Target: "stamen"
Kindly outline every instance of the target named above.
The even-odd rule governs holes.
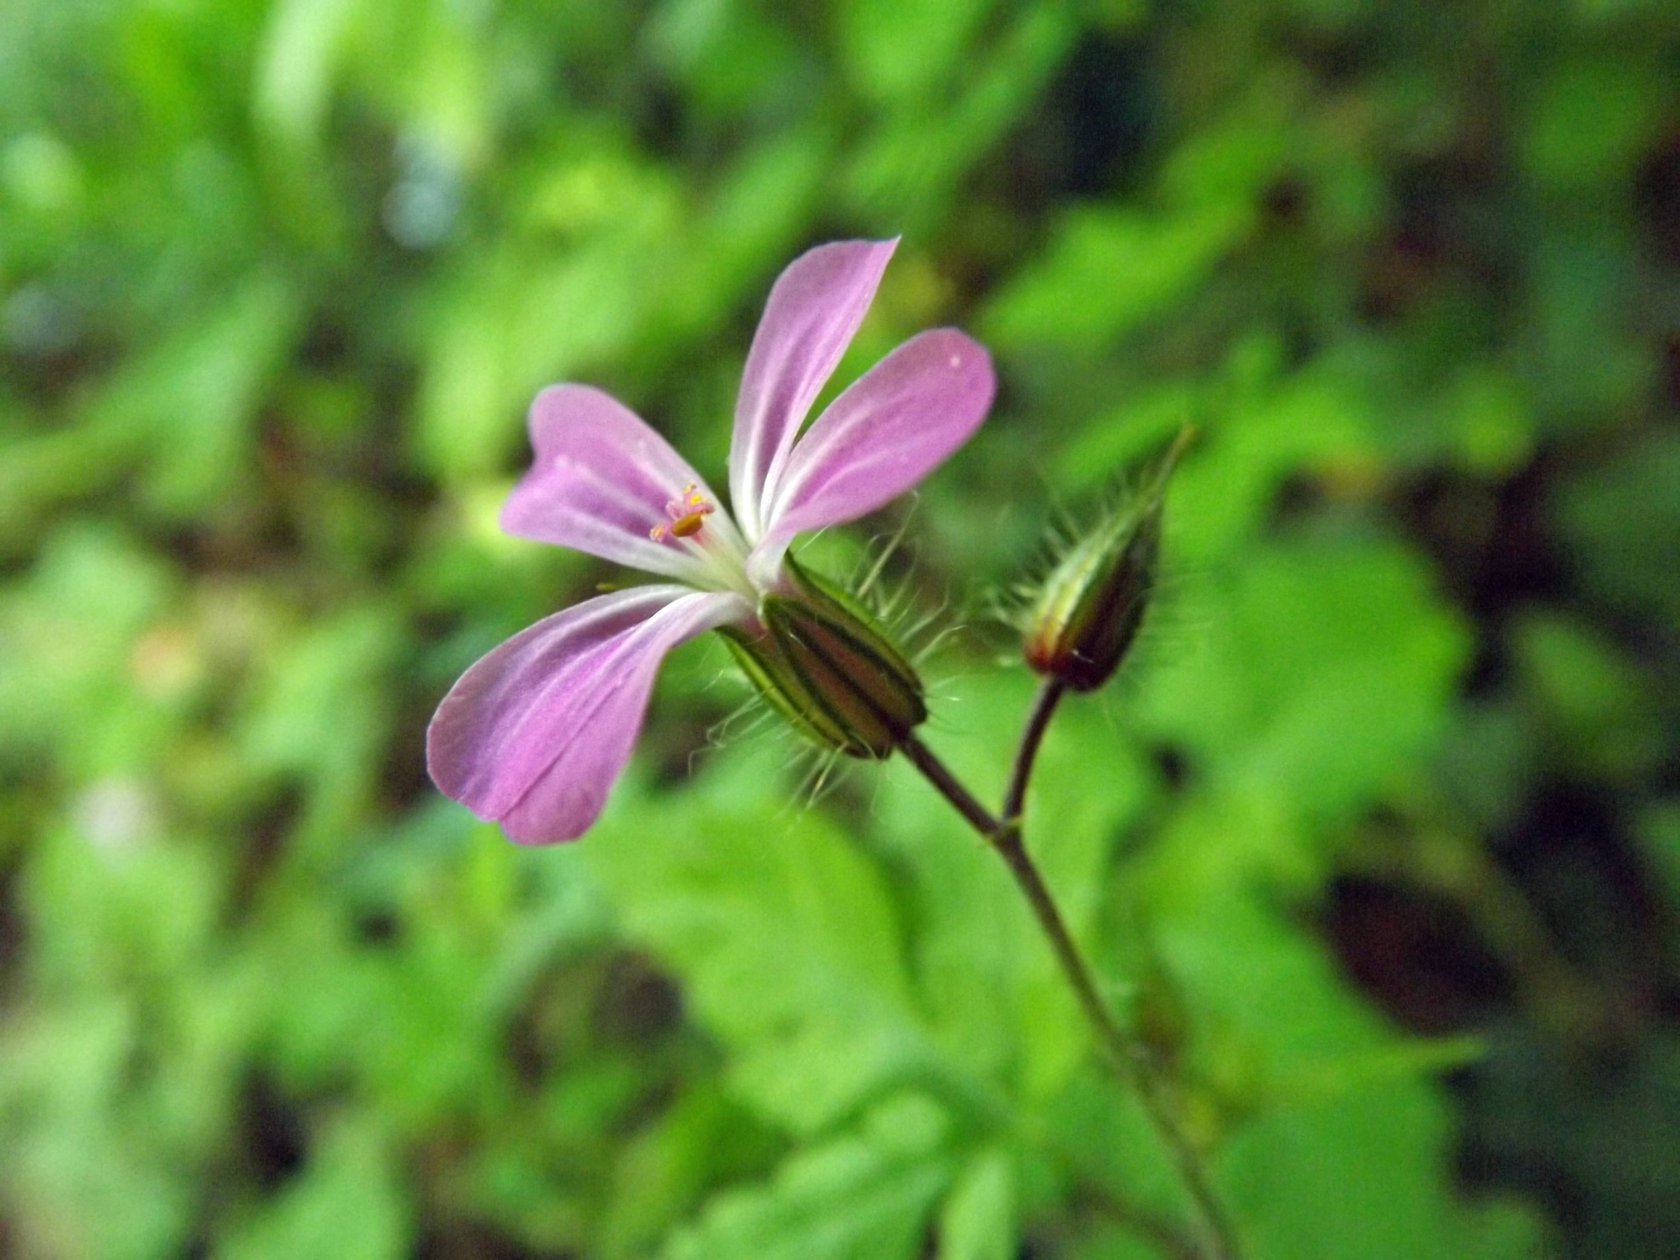
[[[704,522],[704,516],[712,509],[708,508],[704,511],[695,511],[687,513],[677,518],[670,526],[670,531],[672,535],[683,538],[690,537],[698,533]]]
[[[670,522],[657,524],[649,529],[649,537],[656,542],[666,541],[667,537],[674,539],[687,539],[698,535],[704,524],[704,518],[716,510],[716,506],[701,493],[694,482],[684,486],[680,496],[664,505]]]

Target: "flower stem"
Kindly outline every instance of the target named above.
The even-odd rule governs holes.
[[[989,841],[1002,829],[1002,825],[966,788],[936,756],[912,734],[900,745],[906,756],[945,799],[956,808],[981,836]]]
[[[1210,1260],[1237,1260],[1240,1254],[1231,1220],[1212,1185],[1200,1155],[1181,1125],[1171,1085],[1148,1047],[1116,1021],[1107,1008],[1053,898],[1022,842],[1020,809],[1038,744],[1062,691],[1059,684],[1047,683],[1039,692],[1017,756],[1003,820],[993,816],[925,745],[912,735],[901,748],[928,781],[953,806],[1004,860],[1051,946],[1058,963],[1114,1068],[1135,1090],[1156,1133],[1170,1153],[1194,1205]]]
[[[1037,753],[1050,720],[1065,691],[1065,684],[1057,678],[1045,678],[1036,694],[1017,751],[1001,815],[1003,822],[1018,826],[1024,807],[1026,791]]]

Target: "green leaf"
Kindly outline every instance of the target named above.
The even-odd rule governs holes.
[[[362,607],[324,618],[300,632],[269,660],[256,685],[239,734],[244,755],[267,772],[297,775],[319,794],[316,805],[334,812],[354,810],[367,786],[365,775],[381,751],[391,707],[386,677],[399,641],[399,627],[390,608]],[[330,839],[342,844],[342,834]]]
[[[1011,1260],[1018,1254],[1019,1244],[1014,1163],[1010,1155],[1002,1149],[984,1149],[972,1157],[959,1175],[939,1214],[937,1260]]]
[[[1315,475],[1328,484],[1338,475],[1357,479],[1372,468],[1372,434],[1378,427],[1371,402],[1360,382],[1343,371],[1321,368],[1279,377],[1276,358],[1281,349],[1268,338],[1254,338],[1233,352],[1215,389],[1203,393],[1192,419],[1209,414],[1208,428],[1176,470],[1168,501],[1167,563],[1206,565],[1225,561],[1253,543],[1270,523],[1279,492],[1289,479]],[[1167,415],[1163,439],[1187,417]],[[1132,420],[1123,409],[1110,420]]]
[[[1556,504],[1564,551],[1572,568],[1594,595],[1624,612],[1671,624],[1680,618],[1680,584],[1674,580],[1673,563],[1680,546],[1680,436],[1658,429],[1604,459],[1581,470],[1562,487]]]
[[[318,140],[359,7],[355,0],[281,0],[272,9],[253,94],[253,107],[259,123],[280,143],[314,145]]]
[[[852,73],[866,96],[885,103],[921,103],[960,66],[964,68],[972,33],[986,17],[995,0],[957,0],[936,6],[905,5],[889,0],[850,0],[839,8],[841,28]]]
[[[651,1125],[616,1147],[610,1200],[601,1216],[598,1247],[603,1257],[640,1257],[649,1254],[652,1243],[695,1214],[706,1195],[717,1187],[749,1177],[771,1164],[781,1147],[738,1103],[726,1098],[715,1077],[694,1084]]]
[[[0,1148],[0,1182],[9,1205],[28,1205],[17,1217],[20,1238],[41,1255],[85,1255],[133,1260],[178,1253],[186,1247],[193,1210],[189,1187],[171,1173],[180,1153],[155,1140],[153,1099],[136,1100],[136,1093],[151,1094],[149,1081],[139,1090],[131,1070],[143,1041],[133,1001],[118,994],[102,994],[34,1011],[24,1020],[14,1008],[0,1039],[0,1124],[7,1136]]]
[[[1518,133],[1523,137],[1525,164],[1534,177],[1551,191],[1570,194],[1619,182],[1644,152],[1650,138],[1664,126],[1665,113],[1674,100],[1669,72],[1645,49],[1624,49],[1612,54],[1593,52],[1565,59],[1551,69],[1530,110],[1530,117]]]
[[[1265,818],[1273,812],[1302,812],[1325,821],[1346,816],[1408,764],[1416,765],[1443,733],[1454,681],[1468,650],[1466,634],[1457,619],[1435,596],[1429,574],[1409,549],[1378,538],[1328,537],[1283,540],[1252,552],[1239,569],[1186,590],[1177,614],[1184,623],[1199,622],[1208,629],[1145,677],[1144,707],[1151,728],[1203,760],[1211,782]]]
[[[1366,1260],[1436,1260],[1444,1255],[1467,1260],[1518,1260],[1540,1254],[1532,1218],[1504,1210],[1487,1214],[1458,1199],[1451,1189],[1451,1130],[1433,1085],[1419,1079],[1343,1095],[1325,1106],[1285,1110],[1247,1125],[1230,1143],[1222,1158],[1221,1181],[1238,1212],[1254,1260],[1340,1260],[1351,1255]]]
[[[29,662],[28,667],[0,670],[0,749],[15,754],[26,749],[55,748],[60,765],[78,780],[133,771],[147,764],[173,722],[169,707],[153,696],[172,692],[176,670],[190,677],[200,669],[193,650],[158,652],[159,662],[136,651],[147,629],[160,621],[179,596],[179,580],[169,566],[108,523],[88,521],[62,527],[47,542],[28,577],[0,595],[0,651],[8,660]]]
[[[1665,732],[1667,717],[1638,669],[1608,641],[1577,620],[1533,613],[1519,618],[1511,630],[1524,690],[1537,706],[1555,760],[1594,780],[1629,781],[1655,772],[1670,742]]]
[[[934,1203],[951,1180],[953,1169],[937,1110],[923,1100],[908,1098],[877,1108],[858,1132],[827,1141],[790,1156],[768,1184],[730,1192],[717,1199],[694,1226],[676,1233],[663,1253],[664,1260],[712,1260],[716,1257],[752,1257],[756,1260],[890,1260],[920,1255],[922,1234]]]
[[[286,1185],[275,1198],[246,1223],[231,1230],[214,1253],[218,1260],[289,1260],[302,1256],[331,1256],[347,1260],[392,1260],[410,1254],[413,1224],[395,1165],[377,1135],[361,1127],[345,1127],[329,1135],[296,1181]]]
[[[607,153],[583,157],[561,152],[528,193],[531,236],[566,230],[582,236],[578,245],[556,255],[519,236],[461,269],[435,289],[422,380],[412,435],[423,466],[446,479],[457,480],[500,467],[520,444],[524,415],[537,390],[556,380],[576,377],[622,353],[656,311],[675,256],[672,243],[684,210],[677,192],[657,171]],[[651,400],[626,399],[646,409]]]
[[[1656,878],[1671,904],[1680,904],[1680,800],[1671,797],[1646,809],[1638,820],[1638,830],[1643,843],[1643,850]]]
[[[183,517],[234,501],[245,492],[254,469],[254,426],[260,406],[289,349],[299,316],[296,296],[285,279],[259,273],[234,286],[218,307],[183,324],[150,350],[133,357],[85,406],[84,421],[103,451],[106,439],[139,455],[146,468],[146,489],[155,506],[169,516]]]
[[[1193,291],[1210,276],[1223,255],[1239,241],[1249,225],[1244,211],[1217,206],[1173,217],[1156,216],[1133,210],[1081,209],[1070,212],[1056,228],[1043,255],[1017,273],[992,302],[982,329],[1002,346],[1043,343],[1077,353],[1095,353]]]
[[[984,156],[1032,101],[1044,91],[1078,33],[1067,10],[1053,6],[1026,7],[988,47],[973,54],[956,89],[924,102],[909,97],[896,102],[891,116],[853,156],[845,185],[846,198],[856,214],[883,225],[882,231],[904,231],[919,236],[933,236],[963,198],[964,176],[983,165]]]
[[[777,768],[756,755],[713,766],[704,792],[634,804],[594,834],[581,852],[621,914],[628,934],[652,948],[680,974],[702,1020],[736,1049],[730,1072],[737,1089],[782,1122],[807,1132],[834,1121],[907,1075],[948,1073],[924,1026],[904,963],[903,931],[881,868],[816,810],[794,811],[773,804]]]

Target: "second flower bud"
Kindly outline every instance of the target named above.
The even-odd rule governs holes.
[[[1139,631],[1154,588],[1166,484],[1177,459],[1194,431],[1185,427],[1169,448],[1146,469],[1139,491],[1107,514],[1095,527],[1076,540],[1058,560],[1038,592],[1026,622],[1022,652],[1029,666],[1077,691],[1093,690],[1108,680],[1119,667]]]

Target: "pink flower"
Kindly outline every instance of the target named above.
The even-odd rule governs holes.
[[[706,630],[728,625],[755,626],[759,596],[783,590],[782,557],[796,534],[862,517],[916,484],[967,439],[985,416],[995,389],[989,356],[976,342],[954,329],[935,329],[908,339],[836,398],[800,437],[802,423],[865,315],[896,241],[820,245],[793,261],[777,279],[751,346],[737,403],[729,461],[730,513],[703,479],[650,427],[611,396],[588,386],[557,384],[538,394],[528,418],[536,460],[504,504],[500,524],[509,533],[588,552],[671,580],[591,598],[539,622],[491,651],[468,670],[440,704],[428,731],[428,769],[440,789],[524,844],[572,840],[593,824],[640,731],[657,668],[668,650]]]

